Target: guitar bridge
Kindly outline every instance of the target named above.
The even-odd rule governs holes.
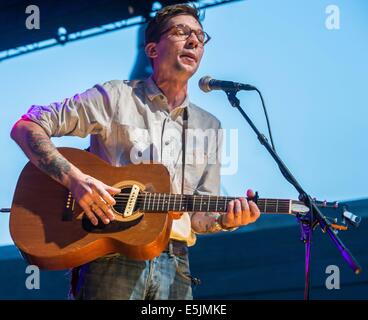
[[[132,215],[140,190],[139,186],[133,183],[131,190],[128,201],[123,214],[124,217],[128,217]]]

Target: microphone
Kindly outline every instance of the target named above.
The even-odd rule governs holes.
[[[212,78],[209,76],[205,76],[200,79],[198,84],[201,90],[205,92],[209,92],[213,90],[234,91],[238,91],[243,90],[248,91],[257,90],[257,88],[251,85],[247,84],[238,83],[230,81],[217,80]]]

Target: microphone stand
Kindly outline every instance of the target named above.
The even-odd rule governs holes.
[[[257,128],[241,107],[239,99],[236,96],[238,90],[230,90],[225,92],[232,107],[237,108],[241,114],[251,127],[256,134],[259,141],[265,147],[277,164],[281,172],[288,182],[292,184],[299,193],[299,200],[304,202],[310,209],[308,214],[304,215],[298,214],[297,217],[301,226],[301,239],[305,245],[305,280],[304,299],[309,301],[310,293],[310,271],[311,249],[311,244],[313,229],[319,224],[323,231],[327,233],[337,247],[344,259],[357,275],[361,272],[361,268],[359,264],[342,242],[331,227],[330,223],[323,215],[318,207],[311,198],[304,190],[272,147],[265,136]],[[261,95],[258,89],[255,90]]]

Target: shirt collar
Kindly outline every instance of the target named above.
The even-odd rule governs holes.
[[[157,86],[152,78],[152,76],[150,76],[144,81],[145,85],[146,93],[148,97],[152,102],[154,98],[158,96],[163,96],[163,94],[162,92]]]
[[[161,100],[166,99],[166,98],[163,93],[158,87],[151,76],[144,81],[145,85],[146,93],[150,101],[152,101],[157,97],[159,97]],[[189,106],[189,99],[188,94],[187,94],[182,104],[173,110],[173,111],[180,108],[181,109],[182,109]]]

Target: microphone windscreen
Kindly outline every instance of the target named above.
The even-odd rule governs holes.
[[[205,92],[210,92],[212,90],[209,85],[209,82],[213,79],[209,76],[205,76],[201,78],[198,83],[200,89]]]

